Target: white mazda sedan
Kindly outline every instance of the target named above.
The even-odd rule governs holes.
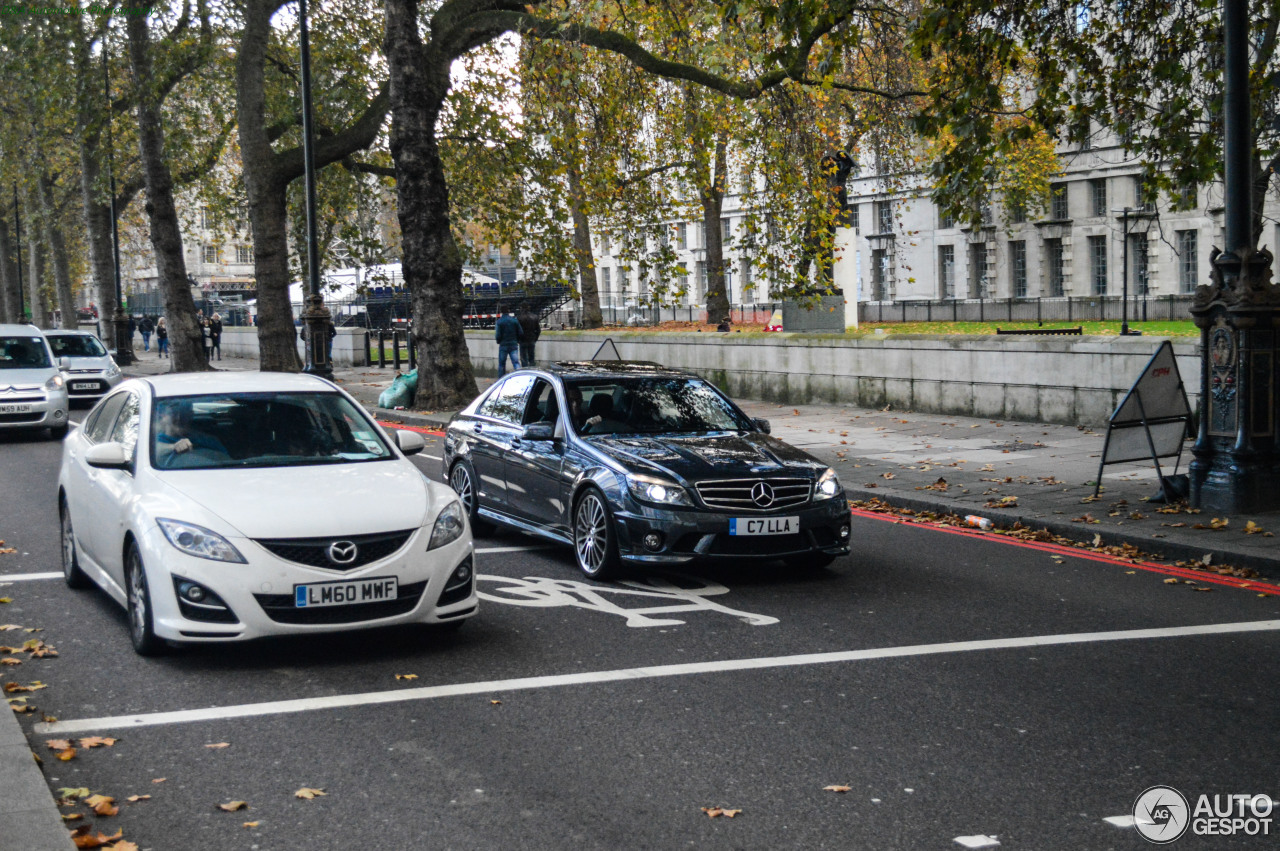
[[[91,580],[127,609],[133,648],[143,656],[163,651],[168,643],[227,641],[408,623],[457,625],[477,612],[472,539],[464,508],[450,488],[429,480],[405,457],[423,448],[421,436],[398,429],[390,438],[349,395],[330,382],[308,375],[234,372],[167,375],[124,382],[96,405],[65,441],[59,484],[63,572],[68,586],[81,588]]]

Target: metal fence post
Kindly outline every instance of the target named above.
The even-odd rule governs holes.
[[[379,328],[378,333],[378,362],[379,368],[386,368],[385,336],[385,330]]]
[[[393,362],[394,368],[398,373],[401,368],[401,358],[399,344],[400,331],[397,329],[392,329]]]

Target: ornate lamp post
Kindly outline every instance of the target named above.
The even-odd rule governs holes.
[[[1248,0],[1224,0],[1225,252],[1211,252],[1211,283],[1197,288],[1191,314],[1201,333],[1202,356],[1199,430],[1190,467],[1192,505],[1224,512],[1253,512],[1280,509],[1280,489],[1274,485],[1280,472],[1280,443],[1277,432],[1277,371],[1280,359],[1280,288],[1271,283],[1272,256],[1268,250],[1254,251],[1252,233],[1251,174],[1252,144],[1249,92]]]
[[[132,350],[132,341],[129,329],[129,319],[124,309],[120,266],[116,195],[113,165],[112,109],[107,43],[104,35],[102,54],[107,122],[106,126],[107,140],[107,168],[109,180],[111,229],[113,249],[113,276],[116,306],[112,319],[116,349],[115,360],[120,367],[132,365],[135,359]]]
[[[299,0],[300,30],[302,119],[305,195],[306,199],[308,292],[304,311],[301,318],[306,332],[306,360],[304,372],[332,379],[333,371],[329,356],[329,330],[331,323],[331,315],[321,296],[317,226],[317,209],[312,122],[312,107],[307,0]]]

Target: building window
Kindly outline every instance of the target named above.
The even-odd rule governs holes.
[[[1134,190],[1135,206],[1146,212],[1155,212],[1155,200],[1152,193],[1146,186],[1143,176],[1139,175],[1134,177]]]
[[[1179,278],[1180,290],[1184,293],[1193,293],[1198,285],[1198,233],[1194,230],[1183,230],[1177,232]]]
[[[1061,238],[1052,238],[1045,241],[1046,265],[1050,297],[1060,297],[1064,295],[1065,289],[1065,271],[1064,248]]]
[[[1051,198],[1050,209],[1051,219],[1056,220],[1066,220],[1069,218],[1068,195],[1068,187],[1066,183],[1051,184],[1050,192]]]
[[[682,222],[676,225],[677,245],[679,249],[684,250],[688,248],[687,239],[687,224]]]
[[[204,245],[202,248],[202,260],[204,264],[217,264],[219,261],[218,257],[219,253],[219,248],[215,245]]]
[[[1104,296],[1107,292],[1107,238],[1103,236],[1089,236],[1090,268],[1093,294]]]
[[[950,229],[955,227],[955,221],[954,216],[944,210],[939,210],[939,229]]]
[[[983,243],[970,243],[969,248],[969,261],[970,271],[969,294],[970,298],[988,298],[989,270],[987,244]]]
[[[686,265],[682,263],[677,266],[677,288],[680,294],[688,298],[690,294],[688,292],[688,271]]]
[[[848,226],[854,229],[855,233],[861,233],[860,218],[860,205],[850,205],[846,208],[848,217]]]
[[[1011,222],[1017,224],[1026,222],[1027,218],[1027,210],[1025,201],[1021,200],[1013,201],[1009,206],[1009,211]]]
[[[1134,292],[1145,296],[1149,291],[1149,269],[1148,238],[1146,233],[1135,233],[1130,235],[1130,254],[1132,261]]]
[[[1107,183],[1106,179],[1095,179],[1090,181],[1091,203],[1092,215],[1095,217],[1103,217],[1107,215]]]
[[[254,262],[253,253],[253,249],[251,245],[238,245],[236,249],[237,263],[242,264],[251,264]]]
[[[893,209],[891,201],[875,201],[878,232],[882,234],[892,233],[894,229],[893,220]]]
[[[938,247],[939,257],[939,293],[941,298],[948,299],[955,299],[955,262],[954,245],[942,245]]]
[[[747,300],[748,292],[752,289],[753,279],[753,272],[751,260],[744,258],[741,263],[741,270],[740,274],[741,280],[741,300],[745,302]],[[755,295],[752,300],[759,300]]]
[[[731,242],[732,236],[732,230],[731,219],[727,218],[723,218],[721,221],[721,227],[722,245],[727,246]]]
[[[607,295],[611,294],[611,269],[607,267],[603,267],[601,270],[602,278],[602,290]]]
[[[603,256],[609,256],[611,252],[610,238],[608,234],[601,234],[600,238],[601,252]]]
[[[979,210],[979,217],[982,227],[990,227],[994,225],[994,219],[993,208],[989,199],[985,199],[980,203]]]
[[[201,207],[199,217],[201,229],[210,229],[212,226],[212,217],[208,209],[209,208]]]
[[[1177,204],[1180,209],[1188,210],[1193,209],[1198,206],[1198,195],[1196,183],[1192,182],[1182,185],[1177,191]]]
[[[706,291],[707,283],[707,263],[703,260],[698,260],[695,266],[695,294],[700,301]]]
[[[892,294],[892,284],[890,272],[890,258],[886,249],[872,249],[872,301],[884,301],[891,300]]]
[[[1026,298],[1028,293],[1026,242],[1021,240],[1009,241],[1012,291],[1015,298]]]

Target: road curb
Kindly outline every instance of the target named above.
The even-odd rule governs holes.
[[[371,407],[370,411],[378,420],[388,422],[400,421],[405,424],[419,427],[443,430],[456,413],[454,412],[429,413]]]
[[[1159,555],[1170,561],[1201,561],[1205,555],[1211,555],[1211,563],[1217,565],[1228,564],[1257,571],[1265,577],[1276,573],[1277,565],[1275,560],[1228,548],[1197,546],[1166,539],[1153,540],[1150,536],[1116,531],[1114,527],[1098,527],[1062,520],[1048,519],[1000,509],[976,509],[973,505],[950,500],[923,498],[879,488],[876,493],[866,495],[866,499],[877,499],[891,506],[916,511],[952,514],[962,517],[973,514],[988,518],[997,528],[1012,528],[1016,523],[1033,530],[1046,529],[1052,534],[1078,541],[1091,542],[1096,533],[1104,546],[1132,545],[1146,553]]]
[[[16,717],[6,705],[0,712],[0,790],[4,790],[0,798],[0,841],[5,851],[50,851],[75,847],[57,809],[56,803],[40,769],[37,765],[27,739]]]

